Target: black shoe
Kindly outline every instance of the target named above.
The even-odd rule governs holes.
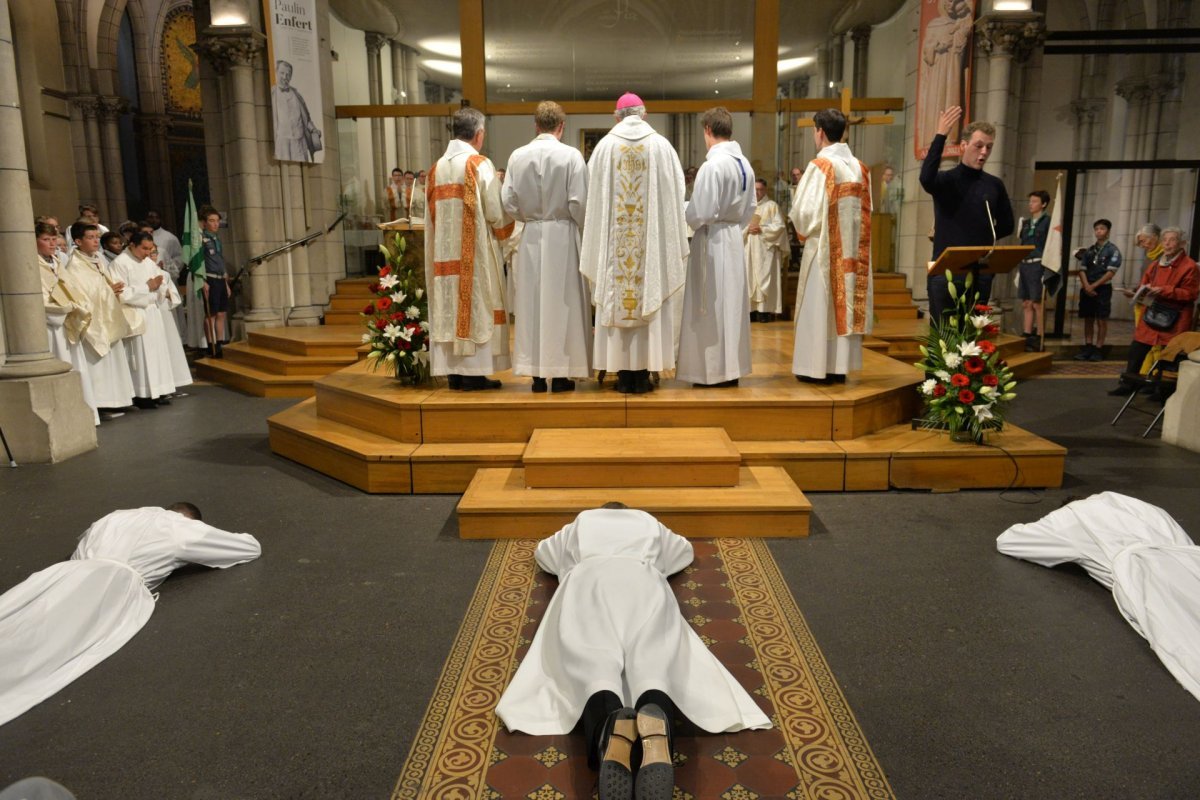
[[[826,378],[833,383],[837,383],[844,384],[846,381],[846,375],[837,373],[830,373]]]
[[[1135,388],[1126,384],[1120,384],[1115,388],[1107,392],[1108,395],[1113,396],[1128,396],[1134,393],[1136,390]]]
[[[169,396],[161,396],[155,400],[157,406],[166,406],[171,405],[171,401]]]
[[[462,390],[463,376],[456,374],[449,374],[447,377],[448,388],[452,390]]]
[[[535,393],[544,393],[548,390],[546,379],[539,377],[533,377],[531,391]]]
[[[833,382],[833,378],[829,376],[823,378],[819,378],[803,375],[796,375],[797,382],[819,385],[831,385]]]
[[[665,713],[657,704],[647,704],[638,710],[636,718],[637,731],[642,747],[642,759],[637,773],[635,794],[636,800],[671,800],[674,788],[674,777],[670,723]]]
[[[461,391],[477,391],[497,389],[501,387],[501,381],[488,378],[484,376],[462,376]]]
[[[632,392],[635,394],[644,394],[652,392],[655,388],[650,379],[648,370],[633,371],[633,387]]]
[[[1102,362],[1104,359],[1102,349],[1094,346],[1087,360],[1091,362]]]
[[[629,708],[620,708],[609,715],[599,742],[598,800],[632,800],[634,784],[633,778],[632,753],[637,737],[637,712]]]
[[[133,404],[139,409],[146,410],[153,409],[157,407],[155,400],[151,398],[133,397]]]
[[[629,394],[634,392],[634,372],[627,370],[619,370],[617,380],[615,386],[615,390],[620,393]]]
[[[1090,343],[1082,346],[1080,352],[1073,356],[1073,360],[1080,361],[1086,361],[1090,360],[1090,355],[1093,347]]]
[[[576,386],[575,381],[567,378],[552,378],[550,392],[555,393],[570,392],[575,390]]]
[[[693,388],[736,388],[739,384],[739,379],[733,379],[727,381],[710,384],[705,384],[697,383],[693,384]]]

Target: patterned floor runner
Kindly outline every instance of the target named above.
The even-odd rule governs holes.
[[[691,730],[676,732],[676,798],[751,800],[758,798],[893,798],[892,790],[764,543],[757,540],[694,540],[695,562],[670,580],[683,613],[712,651],[753,696],[776,725],[772,730],[713,735]],[[534,566],[532,540],[497,541],[396,786],[392,800],[514,798],[566,800],[595,797],[595,774],[588,770],[580,736],[537,737],[505,732],[493,709],[530,642],[557,582]]]

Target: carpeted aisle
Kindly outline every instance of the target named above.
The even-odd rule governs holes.
[[[755,798],[892,798],[892,791],[763,541],[724,539],[694,541],[696,561],[671,581],[682,611],[708,646],[755,697],[777,726],[771,730],[713,736],[690,729],[676,732],[676,798],[751,800]],[[393,800],[424,798],[529,798],[551,800],[594,797],[595,775],[587,767],[579,736],[537,737],[506,732],[492,711],[532,638],[557,581],[536,569],[533,558],[534,540],[497,541],[486,566],[395,789]]]

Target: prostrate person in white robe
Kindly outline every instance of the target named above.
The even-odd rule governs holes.
[[[579,270],[579,248],[587,198],[587,168],[579,151],[561,142],[566,116],[559,104],[547,100],[538,105],[535,117],[536,139],[512,152],[502,190],[503,209],[523,226],[519,247],[509,271],[514,277],[519,264],[519,283],[512,295],[515,318],[514,374],[533,377],[532,391],[547,392],[547,378],[552,392],[572,391],[576,387],[573,378],[590,378],[592,337],[590,301],[585,281]]]
[[[1069,562],[1080,563],[1095,580],[1113,591],[1118,608],[1129,623],[1146,640],[1172,675],[1195,697],[1200,700],[1200,549],[1166,510],[1126,495],[1106,492],[1067,504],[1036,522],[1012,526],[997,538],[998,552],[1050,567]]]
[[[447,376],[450,389],[466,391],[500,388],[500,381],[487,377],[510,366],[507,319],[500,241],[512,233],[512,220],[505,214],[500,197],[500,185],[491,161],[479,153],[485,137],[485,116],[475,108],[465,107],[454,114],[452,127],[455,138],[428,174],[425,225],[425,275],[429,296],[431,375]]]
[[[674,369],[681,292],[686,278],[687,227],[684,215],[684,181],[679,159],[669,142],[644,121],[646,107],[638,96],[627,92],[618,100],[614,115],[618,122],[593,150],[588,166],[588,199],[579,270],[588,279],[595,311],[594,369],[618,373],[617,392],[644,393],[652,390],[648,372]]]
[[[116,409],[131,406],[133,399],[133,385],[123,339],[132,331],[118,296],[125,288],[123,284],[110,282],[99,252],[99,231],[96,225],[89,223],[75,223],[71,228],[71,234],[76,246],[60,276],[75,301],[90,315],[91,321],[83,336],[95,402],[100,409]]]
[[[58,235],[55,226],[45,223],[36,223],[35,230],[43,298],[47,322],[49,350],[56,358],[71,365],[73,370],[79,374],[84,402],[93,410],[94,421],[98,426],[100,419],[92,386],[89,363],[86,357],[83,336],[90,324],[90,315],[73,297],[67,287],[59,277],[60,263],[56,253]]]
[[[7,722],[51,696],[122,647],[141,629],[153,611],[157,586],[179,566],[193,563],[222,569],[258,558],[262,551],[257,540],[248,534],[228,533],[201,522],[199,511],[190,503],[178,503],[167,509],[153,507],[116,511],[90,525],[70,559],[36,573],[0,596],[0,725]]]
[[[804,246],[796,297],[793,372],[799,380],[820,383],[843,382],[848,373],[862,368],[862,336],[871,332],[873,324],[873,292],[871,275],[870,226],[871,191],[868,170],[841,141],[847,126],[846,117],[837,109],[826,109],[814,115],[813,137],[819,152],[808,166],[797,189],[789,215]]]
[[[743,236],[755,212],[755,175],[732,136],[732,116],[723,106],[705,112],[701,121],[708,150],[705,162],[700,168],[685,213],[692,237],[683,307],[677,372],[676,377],[700,387],[734,387],[741,376],[751,373],[750,318]]]
[[[753,219],[747,229],[745,239],[745,254],[750,305],[750,322],[767,322],[782,314],[782,264],[788,247],[786,223],[777,203],[767,197],[767,182],[759,177],[755,184],[757,202]]]
[[[614,711],[639,709],[648,702],[671,705],[698,727],[712,733],[769,728],[772,724],[746,691],[707,648],[683,616],[666,578],[693,562],[692,544],[646,513],[613,502],[600,509],[582,511],[570,524],[538,544],[534,556],[539,567],[558,577],[558,585],[528,651],[497,706],[496,712],[509,730],[538,735],[567,735],[582,717],[591,755],[595,753],[606,718],[611,729]]]
[[[130,309],[136,310],[144,322],[142,333],[130,335],[125,340],[134,388],[134,402],[139,408],[153,409],[175,392],[172,363],[162,314],[158,310],[159,291],[169,279],[150,258],[155,246],[151,234],[139,231],[132,235],[129,246],[109,266],[109,277],[115,282],[123,283],[125,287],[121,294],[121,302]]]

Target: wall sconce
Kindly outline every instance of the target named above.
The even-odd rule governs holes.
[[[1020,12],[1028,12],[1032,11],[1032,0],[993,0],[991,4],[991,10],[997,13]]]
[[[211,27],[242,27],[250,25],[251,16],[247,7],[247,0],[211,0],[210,7]]]

